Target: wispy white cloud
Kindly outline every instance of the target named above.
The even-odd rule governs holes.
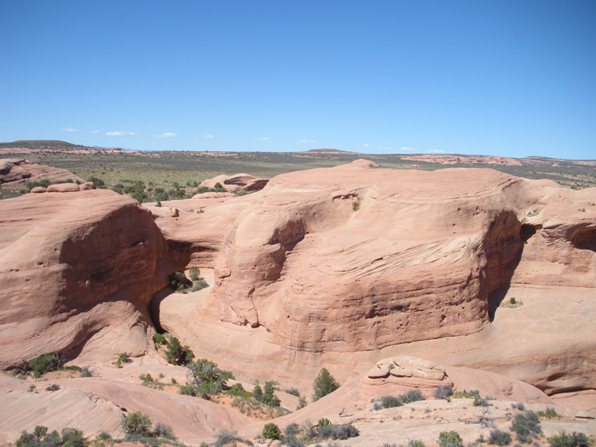
[[[270,139],[271,138],[267,136],[263,136],[263,137],[256,138],[257,141],[269,141]]]
[[[118,137],[119,136],[131,136],[136,135],[136,132],[130,131],[110,131],[106,132],[107,137],[108,136]]]
[[[366,143],[361,146],[365,148],[370,148],[371,146],[370,144]]]
[[[433,154],[442,154],[446,152],[444,150],[436,149],[431,149],[427,151],[428,153]]]
[[[415,148],[411,147],[401,147],[399,150],[402,152],[421,152]]]
[[[214,139],[216,136],[213,134],[205,134],[201,137],[204,139]]]
[[[317,140],[305,139],[304,138],[299,140],[299,143],[304,144],[313,144],[317,143]]]
[[[73,133],[78,132],[78,129],[69,127],[61,129],[65,132]]]
[[[94,134],[98,134],[102,132],[99,130],[92,130],[91,133]]]
[[[155,135],[156,138],[169,138],[176,137],[176,133],[174,132],[165,132]]]

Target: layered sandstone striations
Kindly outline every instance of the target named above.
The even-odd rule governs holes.
[[[216,262],[216,284],[214,292],[224,306],[222,317],[227,321],[254,327],[263,326],[272,334],[276,343],[291,350],[315,352],[350,352],[384,348],[406,342],[477,332],[490,319],[508,287],[529,239],[536,237],[554,238],[577,262],[566,263],[565,268],[576,285],[594,284],[595,253],[590,249],[595,233],[595,209],[580,211],[577,205],[596,195],[593,190],[575,193],[548,182],[531,182],[490,170],[469,169],[426,171],[402,171],[372,168],[365,162],[355,162],[350,165],[285,174],[274,178],[238,217]],[[566,211],[557,222],[529,220],[536,205],[545,199],[554,210],[558,206]]]
[[[166,326],[202,355],[217,359],[227,368],[242,367],[243,374],[302,383],[309,383],[322,365],[330,366],[341,380],[364,371],[361,365],[393,354],[421,354],[444,363],[490,369],[538,385],[549,393],[590,389],[596,385],[593,361],[596,351],[596,335],[591,328],[596,272],[596,189],[573,191],[549,181],[526,180],[485,169],[449,169],[431,172],[379,169],[362,160],[349,165],[284,174],[273,178],[263,191],[245,197],[221,199],[193,217],[193,230],[186,226],[185,239],[207,232],[213,250],[202,266],[215,259],[214,291],[204,290],[199,297],[184,296],[184,316],[175,298],[164,301],[162,317]],[[499,310],[499,303],[515,295],[525,303],[521,308]],[[173,220],[158,219],[169,234],[177,234]],[[181,201],[179,224],[187,217]]]
[[[2,303],[0,314],[0,366],[6,367],[48,352],[62,352],[65,358],[71,358],[83,352],[107,355],[120,353],[141,354],[147,349],[148,304],[152,294],[167,284],[167,276],[171,271],[166,256],[166,244],[150,213],[140,207],[133,199],[105,190],[87,190],[76,192],[33,194],[0,201],[0,296]]]

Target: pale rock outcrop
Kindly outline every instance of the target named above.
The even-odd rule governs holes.
[[[259,178],[249,174],[239,173],[241,174],[235,174],[230,176],[222,174],[206,180],[200,183],[200,187],[213,188],[219,183],[223,189],[229,192],[246,191],[256,191],[262,189],[268,183],[269,179]]]
[[[78,182],[83,183],[85,180],[75,175],[64,169],[33,163],[31,161],[22,159],[0,159],[0,184],[6,183],[9,184],[24,184],[28,181],[33,181],[48,180],[53,183],[57,183],[69,181],[74,183]]]

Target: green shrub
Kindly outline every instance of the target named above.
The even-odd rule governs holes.
[[[263,391],[259,383],[256,383],[254,387],[253,386],[252,394],[253,398],[260,402],[262,401],[263,397]]]
[[[223,429],[223,430],[220,431],[218,435],[215,443],[215,447],[223,447],[234,441],[241,441],[236,432]]]
[[[404,394],[400,395],[400,400],[405,404],[418,401],[425,400],[424,396],[423,395],[419,389],[413,389],[415,390],[411,390]]]
[[[216,192],[224,192],[228,191],[220,184],[222,183],[217,182],[214,186],[213,190]]]
[[[264,386],[263,391],[261,402],[271,407],[280,407],[280,401],[274,393],[275,387],[275,382],[267,381]]]
[[[191,281],[195,281],[199,279],[199,269],[196,267],[191,267],[189,270],[189,276]]]
[[[47,392],[48,391],[52,392],[54,391],[58,391],[60,388],[61,387],[57,384],[50,384],[45,388]]]
[[[163,345],[167,344],[167,339],[165,334],[159,333],[155,333],[152,338],[155,345]]]
[[[132,361],[130,357],[127,353],[120,353],[116,362],[116,366],[119,368],[122,368],[122,365],[126,363],[131,363]]]
[[[512,423],[511,430],[516,433],[517,439],[523,443],[530,443],[532,439],[542,433],[539,417],[534,411],[526,411],[515,415]]]
[[[548,408],[544,411],[539,411],[537,415],[541,418],[545,418],[550,419],[557,418],[561,417],[559,415],[554,408],[550,407],[546,407]]]
[[[326,368],[322,368],[318,376],[315,380],[313,386],[313,392],[314,390],[313,399],[315,401],[336,390],[340,386],[337,382],[329,372]]]
[[[82,431],[72,428],[64,428],[61,433],[62,437],[62,445],[65,447],[83,447],[85,443]]]
[[[153,432],[152,433],[153,436],[161,437],[169,439],[176,439],[172,427],[166,424],[161,423],[157,423],[154,428]]]
[[[183,291],[187,289],[192,285],[191,281],[187,279],[183,272],[173,272],[169,277],[169,285],[173,290],[178,291]]]
[[[58,354],[54,353],[48,353],[37,357],[31,360],[27,364],[27,370],[31,372],[36,379],[40,377],[47,372],[58,370],[60,366],[60,360]]]
[[[287,426],[284,430],[284,436],[287,438],[293,438],[297,437],[301,430],[300,431],[300,426],[296,423],[292,423]]]
[[[80,377],[86,378],[94,376],[93,375],[93,371],[88,367],[82,367],[80,371]]]
[[[351,424],[343,424],[339,425],[333,424],[329,424],[325,425],[319,425],[317,428],[317,432],[320,437],[324,439],[343,440],[353,437],[359,436],[359,431]]]
[[[381,403],[383,408],[390,408],[402,406],[403,404],[399,397],[388,395],[386,396],[382,396],[381,399]]]
[[[203,289],[209,287],[209,284],[202,278],[198,278],[198,279],[192,282],[192,286],[191,291],[195,292]]]
[[[105,181],[101,179],[94,176],[92,176],[87,179],[88,181],[93,183],[96,188],[105,189],[106,187]]]
[[[439,435],[439,447],[463,447],[463,441],[461,437],[458,432],[452,431],[447,432],[441,432]]]
[[[422,441],[418,440],[410,440],[406,446],[407,447],[426,447],[424,443]]]
[[[267,423],[264,427],[262,431],[262,435],[265,439],[269,439],[278,440],[281,438],[281,431],[280,429],[276,424],[272,423]]]
[[[64,428],[61,433],[61,436],[56,430],[49,433],[47,427],[43,426],[36,426],[32,433],[30,433],[23,431],[16,443],[16,447],[57,447],[61,446],[66,447],[84,447],[84,442],[83,433],[79,430],[72,428]]]
[[[453,394],[453,387],[450,385],[443,385],[445,386],[440,386],[434,390],[434,397],[437,399],[449,399]]]
[[[556,435],[548,438],[548,442],[550,447],[589,447],[590,442],[587,436],[583,433],[573,432],[569,434],[563,431]]]
[[[188,366],[194,358],[194,354],[187,345],[182,346],[180,342],[176,337],[170,336],[167,342],[166,353],[165,353],[167,362],[176,365]]]
[[[231,386],[230,386],[226,393],[233,396],[241,397],[245,398],[249,398],[251,397],[251,393],[250,393],[244,389],[244,388],[241,383],[237,383]]]
[[[227,381],[235,378],[230,371],[221,370],[217,366],[217,364],[206,359],[200,359],[187,365],[194,390],[194,395],[197,395],[206,398],[210,395],[218,394],[227,388]]]
[[[140,412],[133,412],[123,418],[123,422],[122,423],[124,431],[129,435],[136,435],[149,436],[151,427],[152,424],[150,418],[146,415]]]
[[[512,440],[510,433],[500,430],[496,429],[491,431],[488,441],[488,444],[494,445],[503,446],[511,444]]]

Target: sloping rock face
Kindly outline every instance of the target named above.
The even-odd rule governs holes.
[[[0,201],[0,349],[0,367],[4,368],[48,352],[62,352],[66,358],[73,357],[82,351],[104,357],[118,353],[141,354],[147,349],[148,304],[152,294],[167,284],[167,275],[171,270],[166,257],[166,244],[150,213],[139,206],[133,199],[105,190],[87,190],[76,192],[33,194]]]
[[[547,279],[530,266],[523,269],[528,280],[565,281],[578,285],[594,284],[596,260],[593,249],[596,214],[594,206],[596,190],[572,191],[547,181],[529,181],[486,169],[450,169],[435,171],[404,171],[373,168],[367,161],[357,161],[349,165],[284,174],[273,178],[264,190],[251,199],[251,205],[241,211],[215,262],[216,274],[215,296],[222,304],[221,319],[232,323],[266,328],[275,343],[286,350],[316,353],[370,351],[413,341],[468,334],[479,331],[490,319],[508,287],[519,263],[525,257],[539,263],[539,252],[547,245],[551,259],[546,260],[565,272],[565,279]],[[559,218],[537,218],[533,210],[541,202]],[[534,245],[528,245],[536,237],[546,239]]]
[[[68,181],[75,182],[84,182],[85,180],[75,175],[64,169],[48,166],[36,164],[24,159],[0,159],[0,184],[7,183],[18,184],[22,184],[28,181],[37,181],[46,179],[54,183],[64,182]]]

